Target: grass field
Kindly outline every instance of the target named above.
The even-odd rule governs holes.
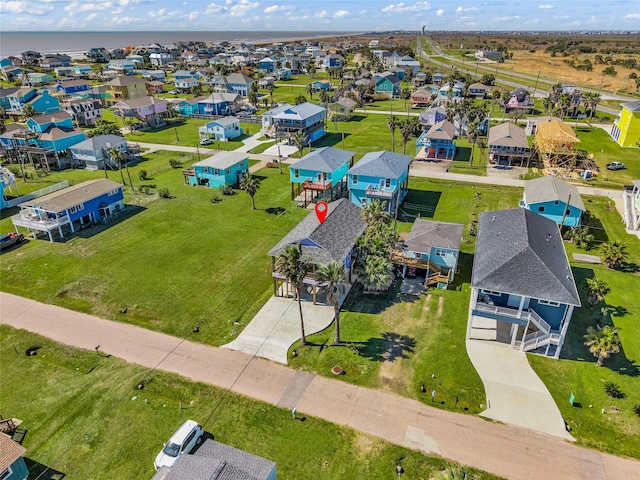
[[[27,431],[23,444],[27,449],[25,457],[33,479],[47,467],[64,474],[66,479],[148,479],[154,475],[153,460],[164,444],[183,421],[193,419],[203,424],[205,431],[219,441],[275,461],[279,478],[313,479],[322,478],[372,478],[393,480],[396,476],[395,465],[399,460],[405,471],[403,478],[416,480],[436,474],[450,463],[438,458],[431,458],[414,451],[395,446],[373,437],[308,416],[305,421],[292,421],[290,412],[206,385],[189,381],[176,375],[148,370],[113,357],[97,357],[96,353],[69,348],[39,336],[0,325],[0,372],[3,387],[0,394],[3,415],[20,418]],[[36,355],[28,357],[23,352],[35,344],[40,347]],[[469,469],[482,480],[496,477]],[[144,378],[144,391],[134,388]]]

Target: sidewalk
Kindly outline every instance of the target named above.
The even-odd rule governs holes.
[[[392,394],[348,384],[342,381],[302,373],[280,365],[237,352],[186,341],[131,325],[114,322],[0,292],[0,316],[2,323],[35,332],[74,347],[93,349],[99,344],[101,351],[150,368],[154,367],[236,392],[254,399],[287,408],[297,407],[298,412],[350,427],[403,446],[431,453],[511,479],[523,480],[557,478],[565,480],[622,479],[637,479],[640,471],[640,462],[582,448],[554,437],[521,428],[489,422],[476,416],[459,414],[429,407],[419,402]]]

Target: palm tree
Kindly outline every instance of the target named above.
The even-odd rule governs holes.
[[[478,126],[479,128],[479,123],[474,121],[470,123],[467,127],[467,136],[470,141],[472,145],[471,153],[470,154],[469,167],[472,167],[473,163],[473,159],[475,147],[477,141],[479,136]]]
[[[591,246],[591,244],[594,240],[594,236],[589,233],[588,227],[573,227],[565,233],[564,238],[566,239],[570,239],[573,244],[582,249],[588,250]]]
[[[113,147],[108,150],[109,158],[116,164],[121,175],[122,183],[126,185],[122,171],[122,166],[124,163],[124,155],[120,149]]]
[[[600,248],[601,258],[607,267],[612,269],[616,268],[627,259],[628,253],[626,250],[626,244],[618,241],[614,241],[611,243],[603,243]]]
[[[401,94],[400,95],[401,99],[404,99],[404,108],[406,108],[408,99],[411,98],[411,94],[412,92],[410,88],[409,88],[406,87],[401,90]]]
[[[400,128],[403,144],[403,154],[407,155],[406,154],[406,147],[409,140],[413,134],[414,128],[409,118],[405,121],[400,123]]]
[[[585,344],[589,349],[589,350],[597,359],[596,367],[600,367],[603,365],[603,361],[611,355],[620,352],[620,347],[619,330],[616,326],[606,325],[608,326],[594,328],[589,326],[587,333],[584,337],[586,340]]]
[[[366,258],[362,280],[363,282],[365,292],[380,292],[385,291],[391,286],[393,279],[393,268],[391,262],[386,258],[378,256],[371,256],[371,255]]]
[[[272,107],[273,105],[273,96],[275,88],[275,85],[272,83],[267,86],[270,97],[270,103]]]
[[[302,260],[302,250],[300,244],[287,246],[284,252],[276,257],[275,266],[276,271],[285,277],[293,287],[297,297],[301,326],[301,346],[306,346],[306,340],[301,302],[301,289],[305,278],[310,268],[310,264],[306,261]]]
[[[368,225],[372,225],[380,223],[389,225],[392,221],[392,218],[386,210],[387,201],[373,200],[364,207],[362,208],[360,213],[361,217]]]
[[[598,301],[602,301],[604,299],[604,295],[608,294],[611,291],[608,285],[605,281],[595,278],[587,278],[586,282],[588,301],[590,306],[594,306]]]
[[[292,138],[292,140],[294,144],[300,152],[300,154],[302,154],[302,150],[304,147],[305,136],[303,132],[302,131],[298,131]]]
[[[328,302],[334,307],[335,333],[334,343],[340,343],[340,323],[339,325],[340,310],[339,299],[342,292],[342,286],[341,282],[345,273],[344,265],[337,262],[333,262],[321,266],[317,273],[317,280],[325,284],[322,288],[326,295]]]
[[[308,93],[312,101],[313,99],[313,87],[311,84],[307,84],[305,88],[306,92]]]
[[[561,118],[564,118],[568,113],[571,103],[571,95],[567,93],[562,93],[559,97],[557,102],[561,112]]]
[[[255,205],[254,196],[258,191],[260,187],[260,181],[250,173],[246,172],[243,176],[240,182],[240,189],[244,190],[251,198],[252,206],[252,210],[256,209]]]
[[[38,113],[34,107],[30,104],[27,104],[23,106],[22,111],[22,116],[26,119],[30,118],[38,114]]]
[[[398,122],[399,123],[394,115],[390,115],[387,121],[387,124],[392,136],[392,152],[394,152],[395,142],[394,135],[395,131],[398,126]]]
[[[548,115],[549,111],[552,110],[554,104],[553,100],[550,96],[546,96],[548,97],[543,98],[542,103],[544,110],[545,115]]]

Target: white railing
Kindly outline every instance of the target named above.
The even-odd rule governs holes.
[[[538,331],[525,336],[523,350],[526,351],[534,350],[541,346],[552,344],[559,345],[560,338],[560,334],[550,333],[552,334],[541,332],[543,331]]]
[[[50,186],[10,200],[6,202],[8,208],[10,208],[20,204],[21,203],[37,198],[69,186],[70,184],[68,180],[66,180]]]
[[[12,223],[16,226],[43,231],[49,231],[70,223],[70,220],[68,216],[59,217],[55,219],[44,219],[36,215],[30,216],[18,214],[11,217]]]
[[[518,309],[492,305],[482,302],[478,302],[476,305],[476,310],[515,318],[521,318],[527,320],[531,320],[536,326],[540,330],[547,334],[551,331],[551,326],[532,309],[522,311],[520,316],[518,315],[519,311]]]
[[[545,332],[546,333],[550,333],[551,329],[551,326],[543,319],[532,309],[530,311],[530,318],[533,322],[540,330]]]

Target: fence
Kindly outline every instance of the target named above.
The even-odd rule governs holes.
[[[19,204],[45,195],[62,189],[70,185],[69,179],[64,181],[44,188],[21,196],[7,201],[6,203],[8,208],[14,207]]]
[[[262,118],[259,114],[258,116],[244,117],[237,117],[242,123],[255,124],[262,124]],[[219,118],[223,118],[223,116],[213,115],[209,115],[193,114],[188,117],[193,119],[210,120],[216,120]]]

